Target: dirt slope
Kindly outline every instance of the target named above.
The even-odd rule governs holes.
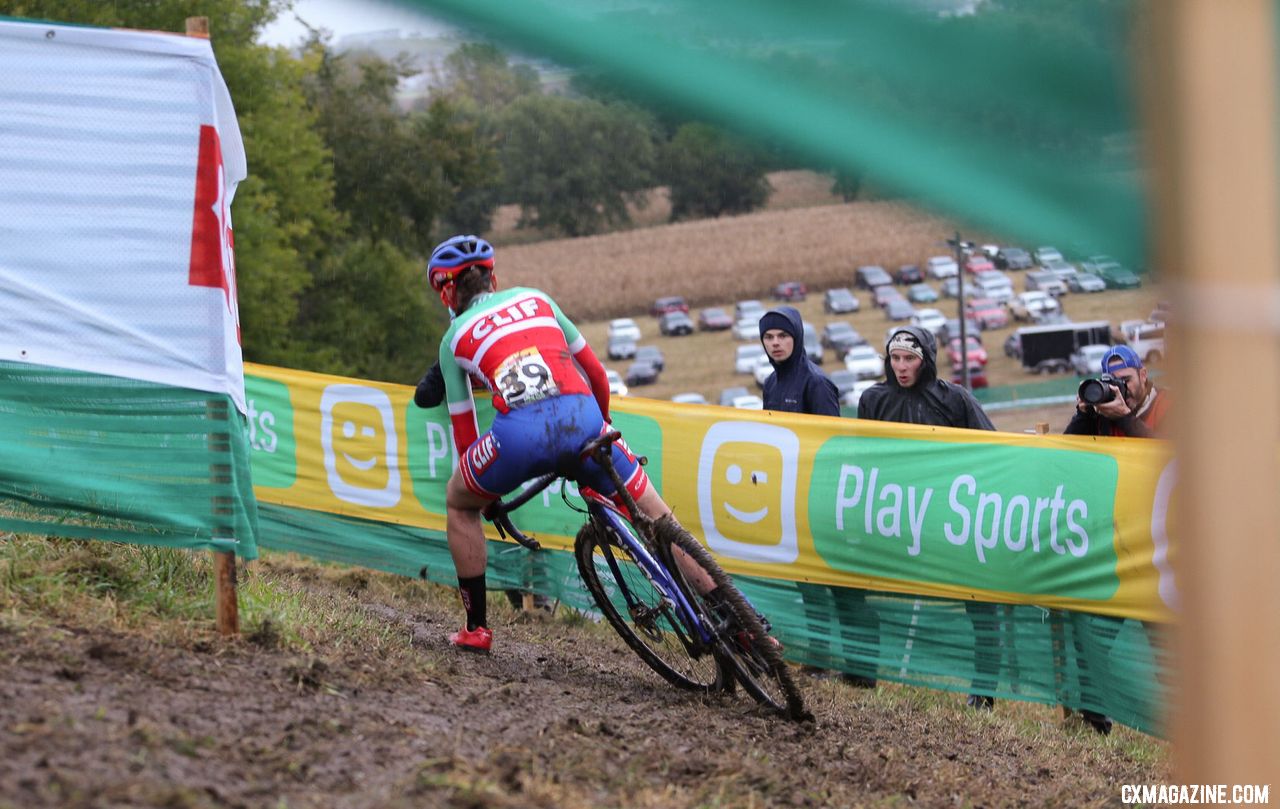
[[[806,697],[818,717],[817,726],[797,726],[760,715],[741,696],[699,700],[667,688],[602,628],[582,620],[536,619],[496,608],[497,652],[488,658],[453,652],[444,640],[458,612],[447,594],[422,584],[403,598],[346,588],[315,576],[297,578],[297,565],[273,571],[295,586],[322,590],[411,647],[409,666],[336,635],[304,655],[280,648],[270,632],[229,644],[206,636],[168,642],[134,631],[47,624],[36,616],[8,615],[0,624],[0,807],[415,807],[1076,806],[1117,804],[1121,784],[1166,780],[1164,757],[1145,739],[1122,729],[1108,739],[1059,727],[1058,713],[1049,707],[1002,704],[993,717],[966,712],[957,695],[887,686],[871,692],[806,677]]]

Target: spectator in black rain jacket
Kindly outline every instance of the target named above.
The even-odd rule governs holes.
[[[800,313],[794,307],[782,306],[764,313],[759,324],[761,341],[776,372],[763,384],[764,409],[832,416],[840,416],[837,388],[808,357],[803,341],[803,323]]]
[[[895,422],[989,430],[996,429],[978,403],[964,387],[936,378],[936,343],[932,332],[916,326],[905,326],[892,332],[886,344],[885,359],[886,380],[871,387],[862,394],[858,407],[858,418]],[[994,706],[994,697],[989,693],[995,690],[1000,669],[999,625],[994,604],[965,602],[965,608],[973,624],[975,636],[975,678],[966,704],[976,709],[990,711]]]

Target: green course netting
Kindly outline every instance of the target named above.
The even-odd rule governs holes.
[[[1123,0],[1007,0],[978,4],[972,16],[943,16],[939,10],[961,8],[958,2],[887,2],[871,0],[643,0],[605,4],[595,0],[400,0],[400,4],[483,33],[523,53],[545,57],[605,80],[629,96],[777,144],[816,166],[850,170],[965,221],[1033,243],[1056,244],[1074,254],[1109,253],[1141,267],[1146,231],[1135,125],[1133,32],[1137,5]]]
[[[735,578],[742,590],[772,622],[791,660],[861,675],[967,693],[975,690],[1001,697],[1069,706],[1104,712],[1123,724],[1148,732],[1158,732],[1164,657],[1150,635],[1160,628],[1133,621],[1035,607],[973,603],[743,577]],[[263,548],[366,567],[456,587],[456,577],[444,536],[436,532],[263,503],[259,508]],[[520,589],[542,593],[578,610],[595,610],[570,552],[545,550],[533,553],[511,543],[489,542],[489,590]]]
[[[0,363],[0,530],[226,551],[248,558],[256,557],[256,502],[252,491],[244,419],[227,396],[127,379],[18,363]]]

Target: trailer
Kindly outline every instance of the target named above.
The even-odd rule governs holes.
[[[1015,332],[1023,368],[1029,372],[1043,374],[1071,371],[1070,356],[1084,345],[1112,343],[1111,326],[1108,321],[1088,321],[1018,328]]]

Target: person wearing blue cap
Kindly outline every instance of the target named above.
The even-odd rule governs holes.
[[[1091,404],[1077,397],[1076,412],[1065,430],[1066,434],[1152,438],[1161,435],[1169,404],[1169,394],[1156,387],[1151,381],[1141,359],[1133,349],[1126,345],[1117,345],[1110,348],[1102,358],[1100,365],[1103,383],[1116,390],[1108,400]]]

